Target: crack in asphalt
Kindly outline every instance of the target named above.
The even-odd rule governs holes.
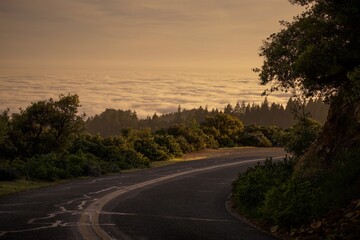
[[[97,201],[96,195],[113,190],[117,190],[122,187],[116,186],[111,187],[94,192],[90,192],[82,196],[62,203],[56,204],[53,206],[59,210],[52,212],[46,214],[46,216],[35,218],[29,219],[27,222],[28,225],[46,225],[39,227],[33,227],[25,229],[16,230],[0,231],[0,238],[6,234],[11,233],[18,233],[34,231],[53,228],[60,227],[71,227],[78,226],[84,223],[76,222],[64,222],[63,220],[55,219],[61,215],[67,214],[76,215],[81,215],[84,208],[87,203]],[[29,203],[7,204],[3,204],[0,206],[12,206],[36,204],[43,203],[41,202],[37,202],[35,203]],[[0,213],[12,213],[18,211],[0,211]],[[76,204],[72,207],[78,210],[70,210],[72,209],[71,205]],[[49,222],[50,219],[54,219],[54,222]],[[103,224],[106,225],[113,225],[111,224]],[[43,221],[46,220],[46,222]]]
[[[96,201],[89,205],[81,214],[79,228],[80,233],[84,239],[91,240],[99,240],[97,239],[106,240],[110,240],[115,239],[103,229],[99,223],[99,217],[102,212],[103,207],[111,201],[116,198],[128,192],[154,184],[178,177],[191,174],[208,171],[239,165],[256,162],[264,161],[264,158],[260,158],[258,159],[244,160],[237,162],[227,163],[214,166],[200,168],[183,171],[178,171],[175,173],[150,180],[142,182],[117,190],[106,195],[100,198]],[[279,156],[280,157],[273,157],[272,160],[284,158]]]
[[[99,218],[100,214],[133,214],[131,213],[122,213],[102,212],[104,206],[115,198],[134,190],[178,177],[223,168],[250,163],[263,161],[263,158],[221,164],[209,167],[178,169],[173,173],[169,175],[157,174],[150,180],[145,181],[128,185],[124,185],[119,181],[113,181],[114,186],[109,185],[105,188],[97,191],[90,191],[73,199],[52,205],[55,209],[44,214],[43,216],[26,220],[25,223],[29,227],[24,229],[10,230],[0,230],[0,238],[6,234],[15,233],[20,233],[48,229],[62,227],[68,227],[77,228],[80,233],[82,238],[87,240],[98,239],[114,239],[110,234],[105,232],[102,227],[115,225],[111,223],[105,224],[99,224]],[[0,207],[8,207],[26,205],[44,204],[48,202],[22,202],[24,203],[4,204],[0,204]],[[82,184],[93,184],[108,180],[115,179],[119,180],[119,177],[111,177],[109,178],[101,178],[92,180]],[[223,221],[220,219],[201,219],[191,218],[182,218],[183,220],[202,221]],[[9,214],[15,213],[20,211],[12,211],[4,209],[5,211],[0,210],[0,213]],[[182,217],[172,216],[151,216],[173,219],[179,219]],[[79,216],[80,220],[76,222],[71,220],[71,216]],[[276,157],[272,159],[278,159],[282,157]],[[70,220],[64,220],[65,218]]]

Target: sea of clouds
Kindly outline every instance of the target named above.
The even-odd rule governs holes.
[[[19,108],[25,108],[35,101],[52,98],[56,99],[61,94],[78,94],[82,106],[80,110],[90,116],[101,113],[107,108],[121,109],[125,110],[130,109],[135,111],[140,118],[151,116],[155,113],[162,114],[176,111],[179,105],[184,109],[203,107],[223,109],[228,103],[235,104],[242,101],[259,103],[265,99],[260,95],[266,87],[260,85],[256,78],[245,78],[237,74],[209,74],[187,73],[174,73],[123,72],[119,73],[101,73],[95,74],[91,73],[51,74],[0,74],[0,111],[10,108],[10,112],[17,112]],[[268,100],[284,104],[288,98],[288,94],[274,93]]]

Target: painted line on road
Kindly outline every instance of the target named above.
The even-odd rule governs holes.
[[[178,177],[195,173],[204,172],[217,169],[240,165],[257,162],[261,162],[265,160],[265,157],[256,159],[240,161],[240,162],[222,164],[214,166],[196,169],[184,171],[161,177],[143,182],[132,185],[122,189],[117,190],[106,195],[100,198],[96,201],[91,204],[81,213],[79,227],[80,234],[82,235],[83,239],[92,240],[114,240],[106,231],[102,229],[99,223],[99,216],[103,207],[111,201],[116,198],[124,194],[134,190],[167,180]],[[283,155],[278,157],[273,157],[272,160],[278,159],[282,159]]]
[[[136,213],[118,212],[104,212],[104,211],[100,213],[104,215],[110,215],[129,216],[150,217],[153,218],[160,218],[174,220],[192,221],[196,221],[215,222],[234,222],[234,220],[224,219],[218,219],[204,218],[186,217],[173,216],[161,215],[143,214]]]

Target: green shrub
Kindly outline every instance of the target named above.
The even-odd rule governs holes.
[[[269,139],[268,139],[260,132],[249,133],[245,132],[240,139],[240,143],[244,146],[248,146],[265,147],[271,147],[272,145],[272,144]]]
[[[184,136],[178,136],[177,138],[176,136],[176,140],[180,147],[182,152],[184,153],[188,153],[194,151],[194,149],[188,142]]]
[[[124,146],[120,147],[110,146],[111,147],[106,147],[108,148],[108,152],[106,157],[101,160],[109,164],[109,166],[112,166],[113,170],[109,169],[110,172],[116,172],[121,169],[128,169],[136,167],[148,167],[150,163],[148,158],[145,157],[140,153],[131,148],[128,148]],[[114,169],[117,168],[118,170]]]
[[[58,161],[59,157],[54,153],[47,153],[49,154],[39,155],[35,156],[27,160],[26,167],[27,176],[31,178],[42,180],[51,181],[55,181],[59,179],[61,178],[59,177],[65,175],[62,173],[64,169],[61,169],[56,166],[56,162]]]
[[[244,130],[244,126],[242,122],[237,118],[233,116],[221,113],[215,114],[217,115],[207,117],[206,120],[203,124],[202,129],[204,133],[213,137],[218,143],[220,147],[234,147],[238,145],[241,136]]]
[[[301,156],[308,148],[317,138],[321,132],[322,126],[321,124],[309,118],[301,118],[299,122],[292,127],[284,136],[285,150],[297,156]]]
[[[237,145],[230,137],[225,135],[226,136],[219,136],[217,139],[218,142],[220,147],[236,147]]]
[[[317,181],[321,189],[319,193],[317,204],[318,211],[320,214],[326,212],[330,209],[333,209],[345,207],[351,200],[360,198],[360,149],[354,149],[350,151],[342,151],[338,156],[334,158],[331,168],[321,175]]]
[[[137,168],[142,167],[148,167],[150,166],[150,162],[148,158],[143,156],[142,154],[135,151],[134,149],[129,148],[127,149],[122,149],[120,152],[120,153],[125,161],[128,165],[129,166]]]
[[[267,139],[265,145],[282,146],[283,146],[282,135],[283,135],[285,131],[280,128],[276,126],[264,126],[250,125],[245,127],[245,132],[250,133],[252,133],[258,135],[262,135]]]
[[[167,153],[165,148],[159,145],[155,142],[153,138],[142,138],[144,139],[139,139],[135,140],[134,145],[134,149],[152,161],[159,161],[166,160],[170,159],[171,156]]]
[[[23,171],[28,178],[43,180],[48,181],[55,181],[61,179],[65,179],[73,177],[88,176],[98,176],[104,173],[118,171],[118,168],[113,168],[109,163],[102,161],[95,156],[89,153],[82,153],[81,151],[76,154],[69,154],[65,153],[61,154],[55,153],[54,152],[46,154],[34,156],[26,161]]]
[[[92,176],[96,177],[101,175],[103,173],[107,173],[103,171],[102,170],[101,163],[103,163],[104,162],[100,162],[95,156],[88,154],[86,154],[86,159],[84,162],[83,171],[84,169],[84,175],[87,176]]]
[[[172,135],[164,134],[161,135],[157,134],[156,136],[155,134],[155,139],[154,139],[157,144],[165,148],[168,154],[169,154],[173,157],[178,157],[183,155],[180,145]]]
[[[12,165],[10,161],[0,160],[0,181],[10,181],[18,179],[20,175],[20,173],[16,168],[14,165]]]
[[[271,159],[267,159],[263,164],[258,164],[257,166],[250,168],[244,173],[240,173],[237,179],[233,183],[233,194],[236,205],[241,211],[245,211],[245,213],[250,214],[255,212],[258,212],[263,203],[267,191],[274,186],[278,186],[285,182],[291,175],[293,170],[293,162],[286,159],[281,162],[274,162],[273,163]],[[258,216],[258,213],[254,214]]]
[[[71,153],[76,154],[77,152],[88,153],[89,153],[99,158],[106,158],[108,153],[108,148],[102,142],[102,138],[98,136],[92,136],[88,135],[84,137],[83,136],[76,138],[73,142],[71,146],[68,150]]]
[[[191,151],[194,151],[204,149],[207,147],[207,136],[202,130],[197,122],[191,122],[188,126],[182,125],[178,125],[171,127],[166,130],[169,135],[173,135],[178,140],[180,136],[181,137],[185,138],[188,144],[190,145]],[[181,148],[182,148],[181,143],[179,143]],[[183,151],[184,153],[188,151]]]
[[[270,190],[266,192],[264,200],[264,205],[262,208],[262,215],[274,224],[284,227],[288,227],[297,226],[301,224],[306,224],[314,214],[314,205],[316,198],[315,192],[316,190],[310,181],[293,177],[279,186],[273,186]]]

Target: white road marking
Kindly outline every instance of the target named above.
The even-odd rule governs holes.
[[[99,224],[99,216],[103,207],[112,200],[130,191],[145,187],[150,185],[170,179],[185,175],[201,172],[209,171],[217,169],[257,162],[261,162],[265,160],[264,156],[263,158],[258,159],[246,160],[238,162],[229,163],[213,166],[190,170],[185,171],[181,172],[178,169],[177,173],[157,178],[143,182],[132,185],[118,190],[108,194],[100,198],[96,201],[89,205],[82,213],[80,219],[80,228],[79,230],[83,238],[88,240],[97,239],[107,240],[107,239],[111,240],[112,238],[107,232],[103,230]],[[284,158],[282,157],[273,157],[272,160]]]
[[[163,218],[166,219],[180,220],[193,221],[198,221],[217,222],[234,222],[234,220],[224,219],[217,219],[203,218],[185,217],[176,216],[158,215],[147,214],[131,213],[113,212],[104,212],[104,211],[100,213],[102,214],[109,215],[132,216],[149,217]]]

